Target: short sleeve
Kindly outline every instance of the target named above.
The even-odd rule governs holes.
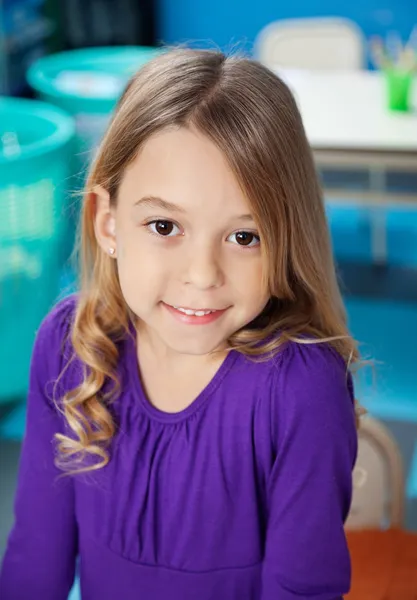
[[[72,297],[57,305],[43,322],[37,334],[32,356],[28,397],[26,429],[22,447],[15,504],[15,522],[9,537],[0,575],[0,596],[2,600],[26,600],[38,598],[44,600],[66,600],[74,578],[75,563],[77,551],[77,531],[74,512],[74,493],[72,480],[68,477],[59,477],[62,473],[55,465],[54,435],[63,430],[63,418],[52,399],[54,383],[63,365],[63,350],[75,302]]]
[[[357,452],[357,444],[352,381],[342,360],[332,349],[322,344],[292,344],[283,354],[277,366],[272,402],[272,433],[276,447],[275,458],[268,485],[268,517],[266,547],[264,560],[262,600],[339,600],[349,590],[351,573],[349,554],[344,529],[344,523],[350,508],[352,492],[352,474]]]

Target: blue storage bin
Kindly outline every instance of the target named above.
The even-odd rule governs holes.
[[[27,76],[30,85],[42,99],[58,106],[74,116],[76,124],[76,146],[77,160],[74,167],[82,171],[88,164],[91,152],[98,144],[107,126],[113,109],[129,79],[139,68],[164,51],[160,48],[133,46],[109,47],[79,49],[59,53],[41,58],[29,68]]]
[[[69,163],[75,131],[73,120],[62,111],[45,103],[22,99],[0,98],[0,341],[0,401],[22,396],[26,393],[30,355],[36,328],[58,294],[60,250],[65,229],[64,200],[64,186],[69,174]]]

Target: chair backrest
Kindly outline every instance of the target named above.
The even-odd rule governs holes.
[[[359,432],[359,445],[357,462],[353,474],[353,496],[351,508],[346,524],[346,529],[398,527],[403,525],[405,491],[405,487],[402,458],[396,443],[387,428],[374,418],[368,416],[362,417]]]
[[[355,23],[347,19],[335,18],[310,18],[306,19],[293,19],[277,21],[266,26],[259,34],[255,42],[254,51],[257,59],[270,68],[279,68],[319,70],[356,70],[364,68],[365,62],[365,49],[366,45],[363,33]]]

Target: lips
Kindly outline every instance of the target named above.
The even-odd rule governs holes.
[[[206,325],[212,323],[221,317],[228,309],[199,308],[181,307],[176,305],[172,305],[162,302],[162,304],[175,319],[183,324],[192,325]]]
[[[216,309],[193,309],[176,306],[171,307],[189,316],[193,316],[200,317],[216,312],[217,312]]]

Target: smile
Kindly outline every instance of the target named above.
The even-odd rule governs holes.
[[[206,325],[212,323],[222,316],[228,309],[196,308],[183,307],[175,305],[170,305],[162,301],[162,305],[180,322],[189,325]]]
[[[192,316],[201,317],[205,315],[210,314],[217,311],[214,309],[192,309],[175,306],[173,306],[173,308],[189,316]]]

